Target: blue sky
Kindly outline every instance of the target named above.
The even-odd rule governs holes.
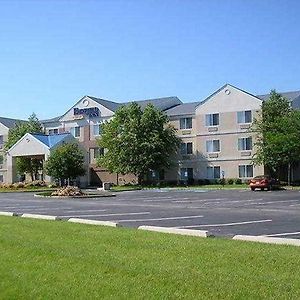
[[[300,30],[299,21],[300,1],[296,0],[202,0],[166,0],[156,1],[140,0],[50,1],[13,1],[0,0],[0,116],[25,119],[34,111],[40,119],[57,116],[63,113],[85,94],[120,102],[168,96],[177,96],[184,102],[201,100],[226,83],[230,83],[254,94],[268,93],[272,88],[278,91],[300,90]]]

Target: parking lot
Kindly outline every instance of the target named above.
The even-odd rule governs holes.
[[[33,193],[0,193],[0,211],[14,212],[19,214],[28,213],[59,216],[64,220],[73,217],[88,219],[118,222],[127,227],[137,227],[143,225],[149,225],[192,229],[207,230],[217,236],[225,236],[230,237],[237,234],[258,235],[277,237],[300,238],[300,191],[295,190],[263,192],[259,191],[253,192],[245,190],[174,190],[163,189],[159,190],[147,190],[116,193],[116,197],[85,199],[62,199],[36,198]]]

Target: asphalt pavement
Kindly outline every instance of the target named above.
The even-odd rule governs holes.
[[[300,239],[300,190],[272,191],[228,190],[202,190],[192,189],[175,190],[162,189],[160,190],[147,190],[115,193],[117,197],[81,199],[64,199],[36,198],[33,193],[0,193],[0,211],[14,212],[18,214],[28,213],[58,216],[63,219],[79,218],[117,222],[127,227],[137,227],[143,225],[147,225],[206,230],[217,236],[231,237],[238,234],[293,238]]]

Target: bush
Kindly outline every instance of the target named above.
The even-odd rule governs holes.
[[[236,178],[235,180],[235,184],[242,184],[242,180],[240,178]]]
[[[226,183],[226,179],[225,178],[221,178],[217,180],[217,183],[221,185],[225,185]]]
[[[229,178],[227,181],[228,184],[230,185],[234,184],[234,179],[233,178]]]
[[[25,187],[45,187],[47,186],[45,182],[40,180],[35,180],[37,181],[33,181],[25,184]]]

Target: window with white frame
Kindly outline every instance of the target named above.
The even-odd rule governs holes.
[[[218,140],[207,140],[206,143],[206,152],[210,153],[215,152],[219,152],[220,150],[220,141]]]
[[[1,145],[2,147],[4,143],[3,135],[0,135],[0,147],[1,149]]]
[[[3,167],[4,158],[3,155],[0,155],[0,169],[4,168]]]
[[[71,129],[70,131],[71,133],[74,137],[80,137],[80,126],[77,126],[72,128]]]
[[[240,123],[251,123],[252,121],[252,111],[250,110],[246,110],[248,111],[241,111],[237,112],[237,122]]]
[[[187,142],[189,143],[181,143],[180,151],[181,155],[183,155],[192,154],[193,152],[193,146],[192,142]]]
[[[101,134],[101,124],[94,124],[93,127],[93,136],[100,136]]]
[[[210,179],[219,179],[220,177],[220,166],[208,166],[207,169],[207,178]]]
[[[193,168],[181,168],[180,171],[180,176],[181,180],[186,180],[193,179]]]
[[[55,129],[49,129],[48,134],[50,135],[54,135],[59,133],[59,132],[58,128],[53,128]]]
[[[185,118],[180,118],[180,129],[191,129],[192,127],[192,117],[189,117]]]
[[[218,126],[219,124],[219,113],[216,113],[212,114],[206,114],[205,118],[205,122],[206,126]]]
[[[3,175],[1,173],[0,175],[0,182],[3,183],[4,179]]]
[[[238,150],[241,151],[248,150],[252,150],[252,137],[246,137],[244,138],[238,138]]]
[[[248,178],[253,177],[253,165],[240,165],[238,168],[239,174],[239,178]]]

